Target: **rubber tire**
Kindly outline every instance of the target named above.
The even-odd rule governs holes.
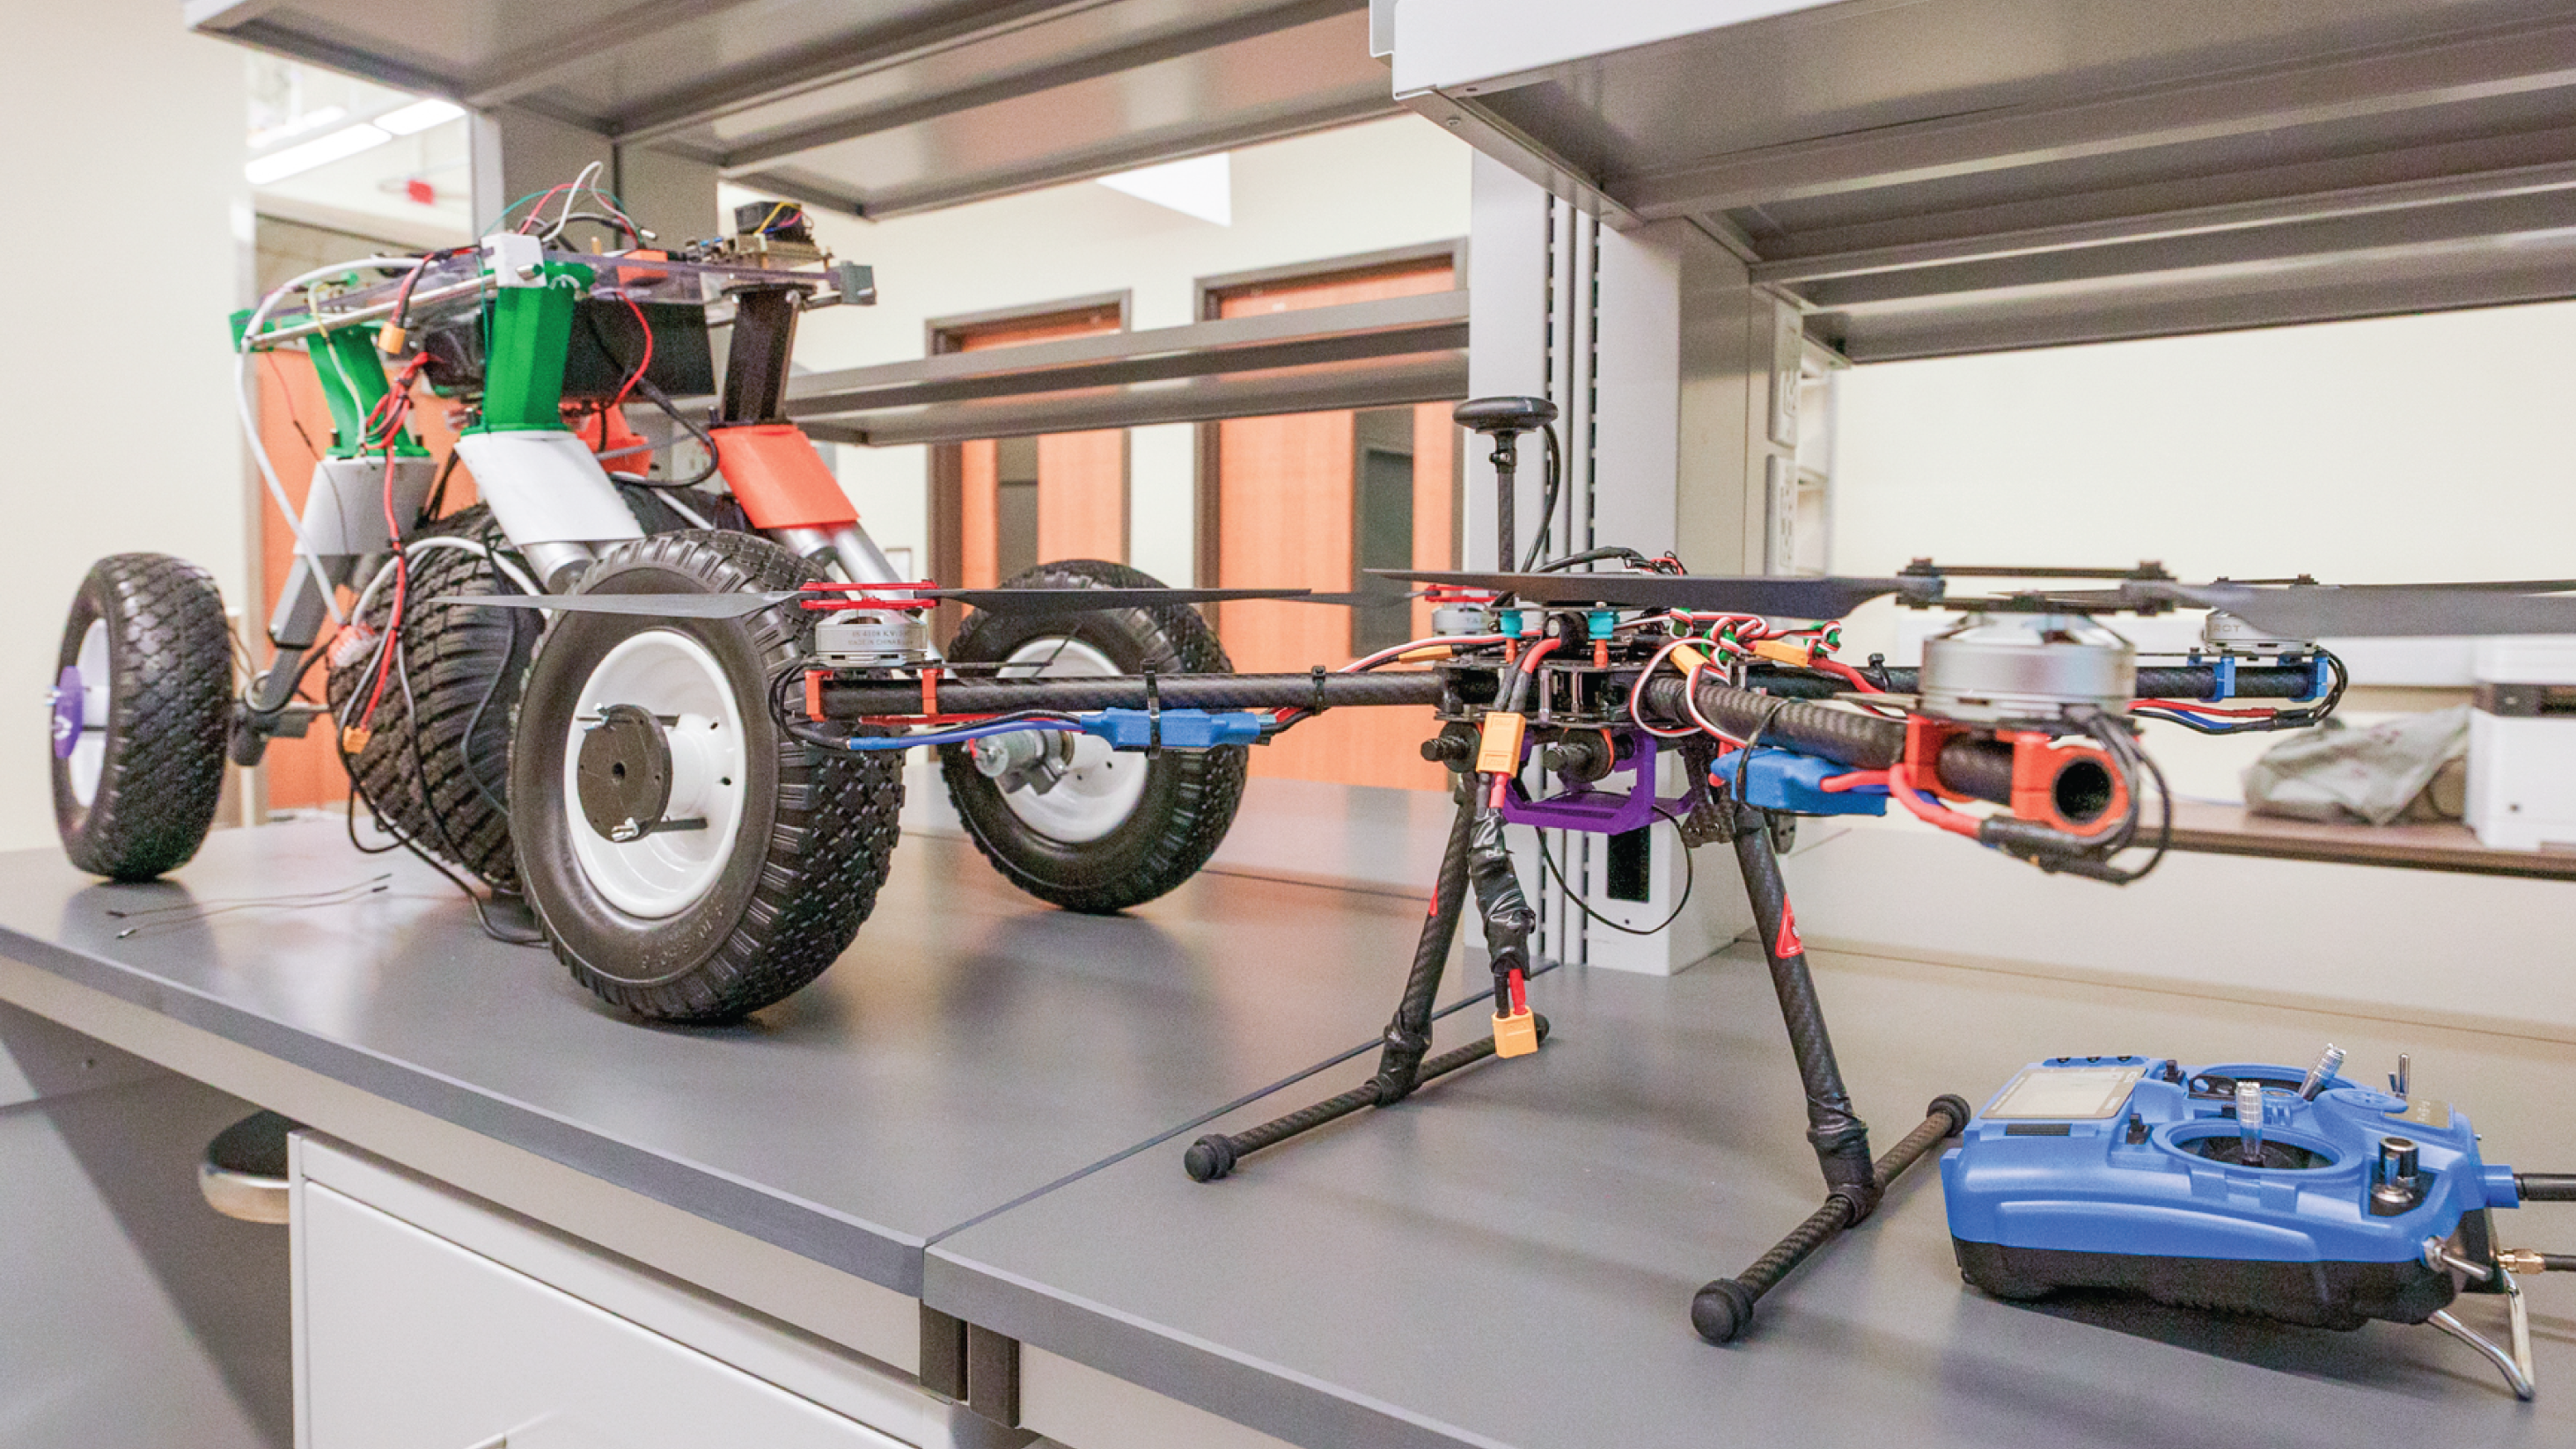
[[[1099,840],[1072,845],[1041,834],[1012,812],[994,782],[976,769],[966,746],[948,746],[942,750],[942,773],[951,800],[973,843],[1006,879],[1033,896],[1073,911],[1105,915],[1152,900],[1181,885],[1203,866],[1221,843],[1239,807],[1247,771],[1247,746],[1163,753],[1151,761],[1145,788],[1128,820]],[[961,662],[998,662],[1032,640],[1070,636],[1095,647],[1129,673],[1231,673],[1231,663],[1207,622],[1188,605],[1065,616],[975,612],[956,635],[948,657]],[[1068,560],[1041,565],[1007,581],[1014,588],[1161,587],[1159,580],[1122,564],[1093,560]]]
[[[70,861],[83,871],[121,881],[149,880],[183,864],[201,847],[217,812],[226,760],[225,741],[231,706],[232,640],[219,589],[208,572],[179,558],[153,553],[128,553],[100,559],[84,578],[70,610],[57,669],[74,665],[91,621],[105,620],[110,661],[109,708],[100,778],[89,806],[79,804],[71,786],[67,759],[52,757],[51,777],[57,828]]]
[[[422,551],[413,561],[402,633],[404,679],[389,681],[372,719],[372,736],[363,749],[344,758],[352,778],[380,819],[423,848],[505,893],[519,889],[506,805],[510,725],[542,619],[532,610],[425,605],[434,596],[522,593],[485,558],[456,548]],[[335,733],[352,695],[373,688],[375,653],[371,650],[329,671],[326,694],[333,715],[315,726]],[[460,536],[506,552],[511,547],[486,506],[478,504],[423,526],[412,537]],[[380,632],[391,612],[391,584],[379,589],[362,622]],[[416,706],[419,730],[410,728]]]
[[[510,800],[525,892],[558,958],[582,985],[618,1008],[652,1020],[693,1024],[725,1023],[779,1001],[818,977],[845,950],[872,909],[895,847],[904,784],[898,756],[822,749],[757,725],[747,731],[746,799],[735,852],[708,893],[673,917],[647,921],[616,909],[592,886],[575,857],[568,831],[590,828],[562,787],[571,711],[595,663],[624,638],[659,627],[693,637],[725,665],[746,722],[773,719],[766,693],[773,672],[805,657],[807,627],[802,611],[775,607],[740,620],[662,620],[622,615],[563,613],[554,618],[538,646],[514,726]],[[789,588],[821,576],[812,565],[762,537],[691,530],[615,545],[584,575],[580,592],[727,592]]]

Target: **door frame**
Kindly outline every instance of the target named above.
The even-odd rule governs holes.
[[[1199,321],[1219,320],[1223,303],[1248,291],[1275,283],[1362,280],[1374,274],[1413,271],[1433,261],[1446,261],[1451,270],[1453,291],[1465,289],[1470,241],[1465,236],[1288,264],[1206,276],[1195,279],[1192,315]],[[1197,423],[1194,456],[1194,584],[1205,588],[1218,585],[1221,516],[1219,477],[1219,423]]]
[[[1087,317],[1108,317],[1120,333],[1132,329],[1132,288],[924,319],[924,352],[928,357],[962,352],[964,339],[975,333],[1059,319],[1069,322]],[[926,510],[926,576],[952,588],[963,581],[963,443],[929,444]],[[943,645],[953,634],[964,612],[955,604],[943,604],[933,613],[933,634]],[[1122,516],[1131,503],[1122,501]]]

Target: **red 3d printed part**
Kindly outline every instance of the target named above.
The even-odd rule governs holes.
[[[755,528],[828,528],[857,522],[858,514],[808,438],[792,424],[760,423],[714,428],[711,433],[723,477]]]

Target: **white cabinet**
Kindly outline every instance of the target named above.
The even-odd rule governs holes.
[[[293,1225],[298,1449],[699,1449],[756,1444],[765,1449],[889,1449],[950,1444],[949,1410],[902,1377],[539,1226],[310,1136],[297,1141]]]

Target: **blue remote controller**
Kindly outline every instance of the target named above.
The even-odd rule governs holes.
[[[2446,1310],[2461,1291],[2510,1293],[2518,1326],[2522,1305],[2508,1262],[2538,1268],[2541,1254],[2498,1254],[2488,1210],[2517,1207],[2527,1198],[2576,1198],[2576,1179],[2522,1174],[2483,1162],[2469,1121],[2444,1102],[2408,1093],[2404,1068],[2384,1092],[2338,1075],[2344,1054],[2332,1046],[2313,1069],[2242,1063],[2188,1068],[2168,1059],[2128,1056],[2056,1057],[2026,1066],[1973,1118],[1941,1163],[1948,1218],[1958,1264],[1969,1283],[2003,1299],[2033,1299],[2070,1287],[2131,1291],[2167,1304],[2252,1314],[2298,1324],[2350,1330],[2372,1319],[2436,1325],[2479,1346],[2526,1392],[2529,1350],[2508,1355],[2462,1327]]]

